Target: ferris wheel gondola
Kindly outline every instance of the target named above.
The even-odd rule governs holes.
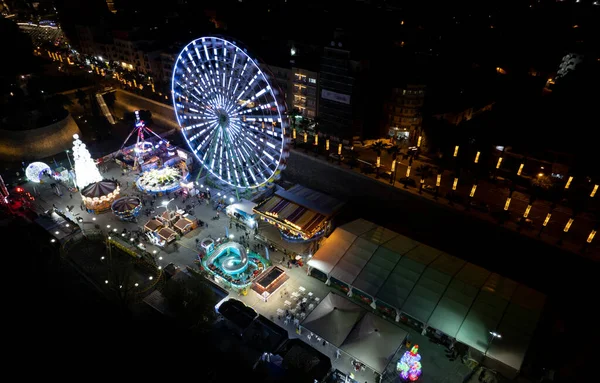
[[[175,113],[183,135],[193,153],[209,173],[229,185],[242,189],[254,189],[273,182],[285,167],[285,160],[289,155],[289,140],[286,136],[287,119],[285,113],[285,103],[278,98],[278,92],[269,81],[269,76],[259,67],[258,62],[247,54],[246,50],[231,42],[219,37],[203,37],[193,41],[183,48],[175,63],[172,80],[172,88]]]

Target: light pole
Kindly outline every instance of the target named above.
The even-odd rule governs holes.
[[[491,336],[490,345],[489,343],[488,349],[490,348],[492,343],[495,338],[501,339],[502,338],[501,334],[497,333],[493,331],[490,331],[489,333]]]
[[[167,212],[169,211],[168,208],[168,204],[174,200],[176,198],[173,198],[167,201],[164,201],[160,204],[165,207]]]

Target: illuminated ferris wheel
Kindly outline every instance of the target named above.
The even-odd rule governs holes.
[[[260,188],[279,178],[289,155],[289,140],[286,136],[287,123],[284,103],[278,101],[277,92],[270,83],[267,75],[258,65],[257,60],[250,57],[245,50],[233,43],[218,37],[203,37],[190,42],[180,53],[174,65],[172,84],[173,99],[176,117],[189,147],[208,172],[229,185],[242,189]]]

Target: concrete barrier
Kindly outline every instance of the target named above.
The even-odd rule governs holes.
[[[50,125],[35,129],[23,130],[0,130],[0,160],[11,161],[28,161],[41,159],[55,155],[61,152],[72,148],[73,135],[81,133],[75,121],[69,113],[66,118]]]

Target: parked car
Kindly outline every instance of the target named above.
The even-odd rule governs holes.
[[[431,185],[425,184],[424,184],[422,188],[423,191],[426,192],[434,194],[436,191],[436,187]]]
[[[470,207],[476,210],[478,210],[484,212],[489,212],[490,210],[489,205],[483,202],[471,201],[470,200],[469,205]]]
[[[329,158],[330,158],[337,161],[342,161],[344,160],[344,156],[336,153],[331,153],[330,155],[329,153]]]

